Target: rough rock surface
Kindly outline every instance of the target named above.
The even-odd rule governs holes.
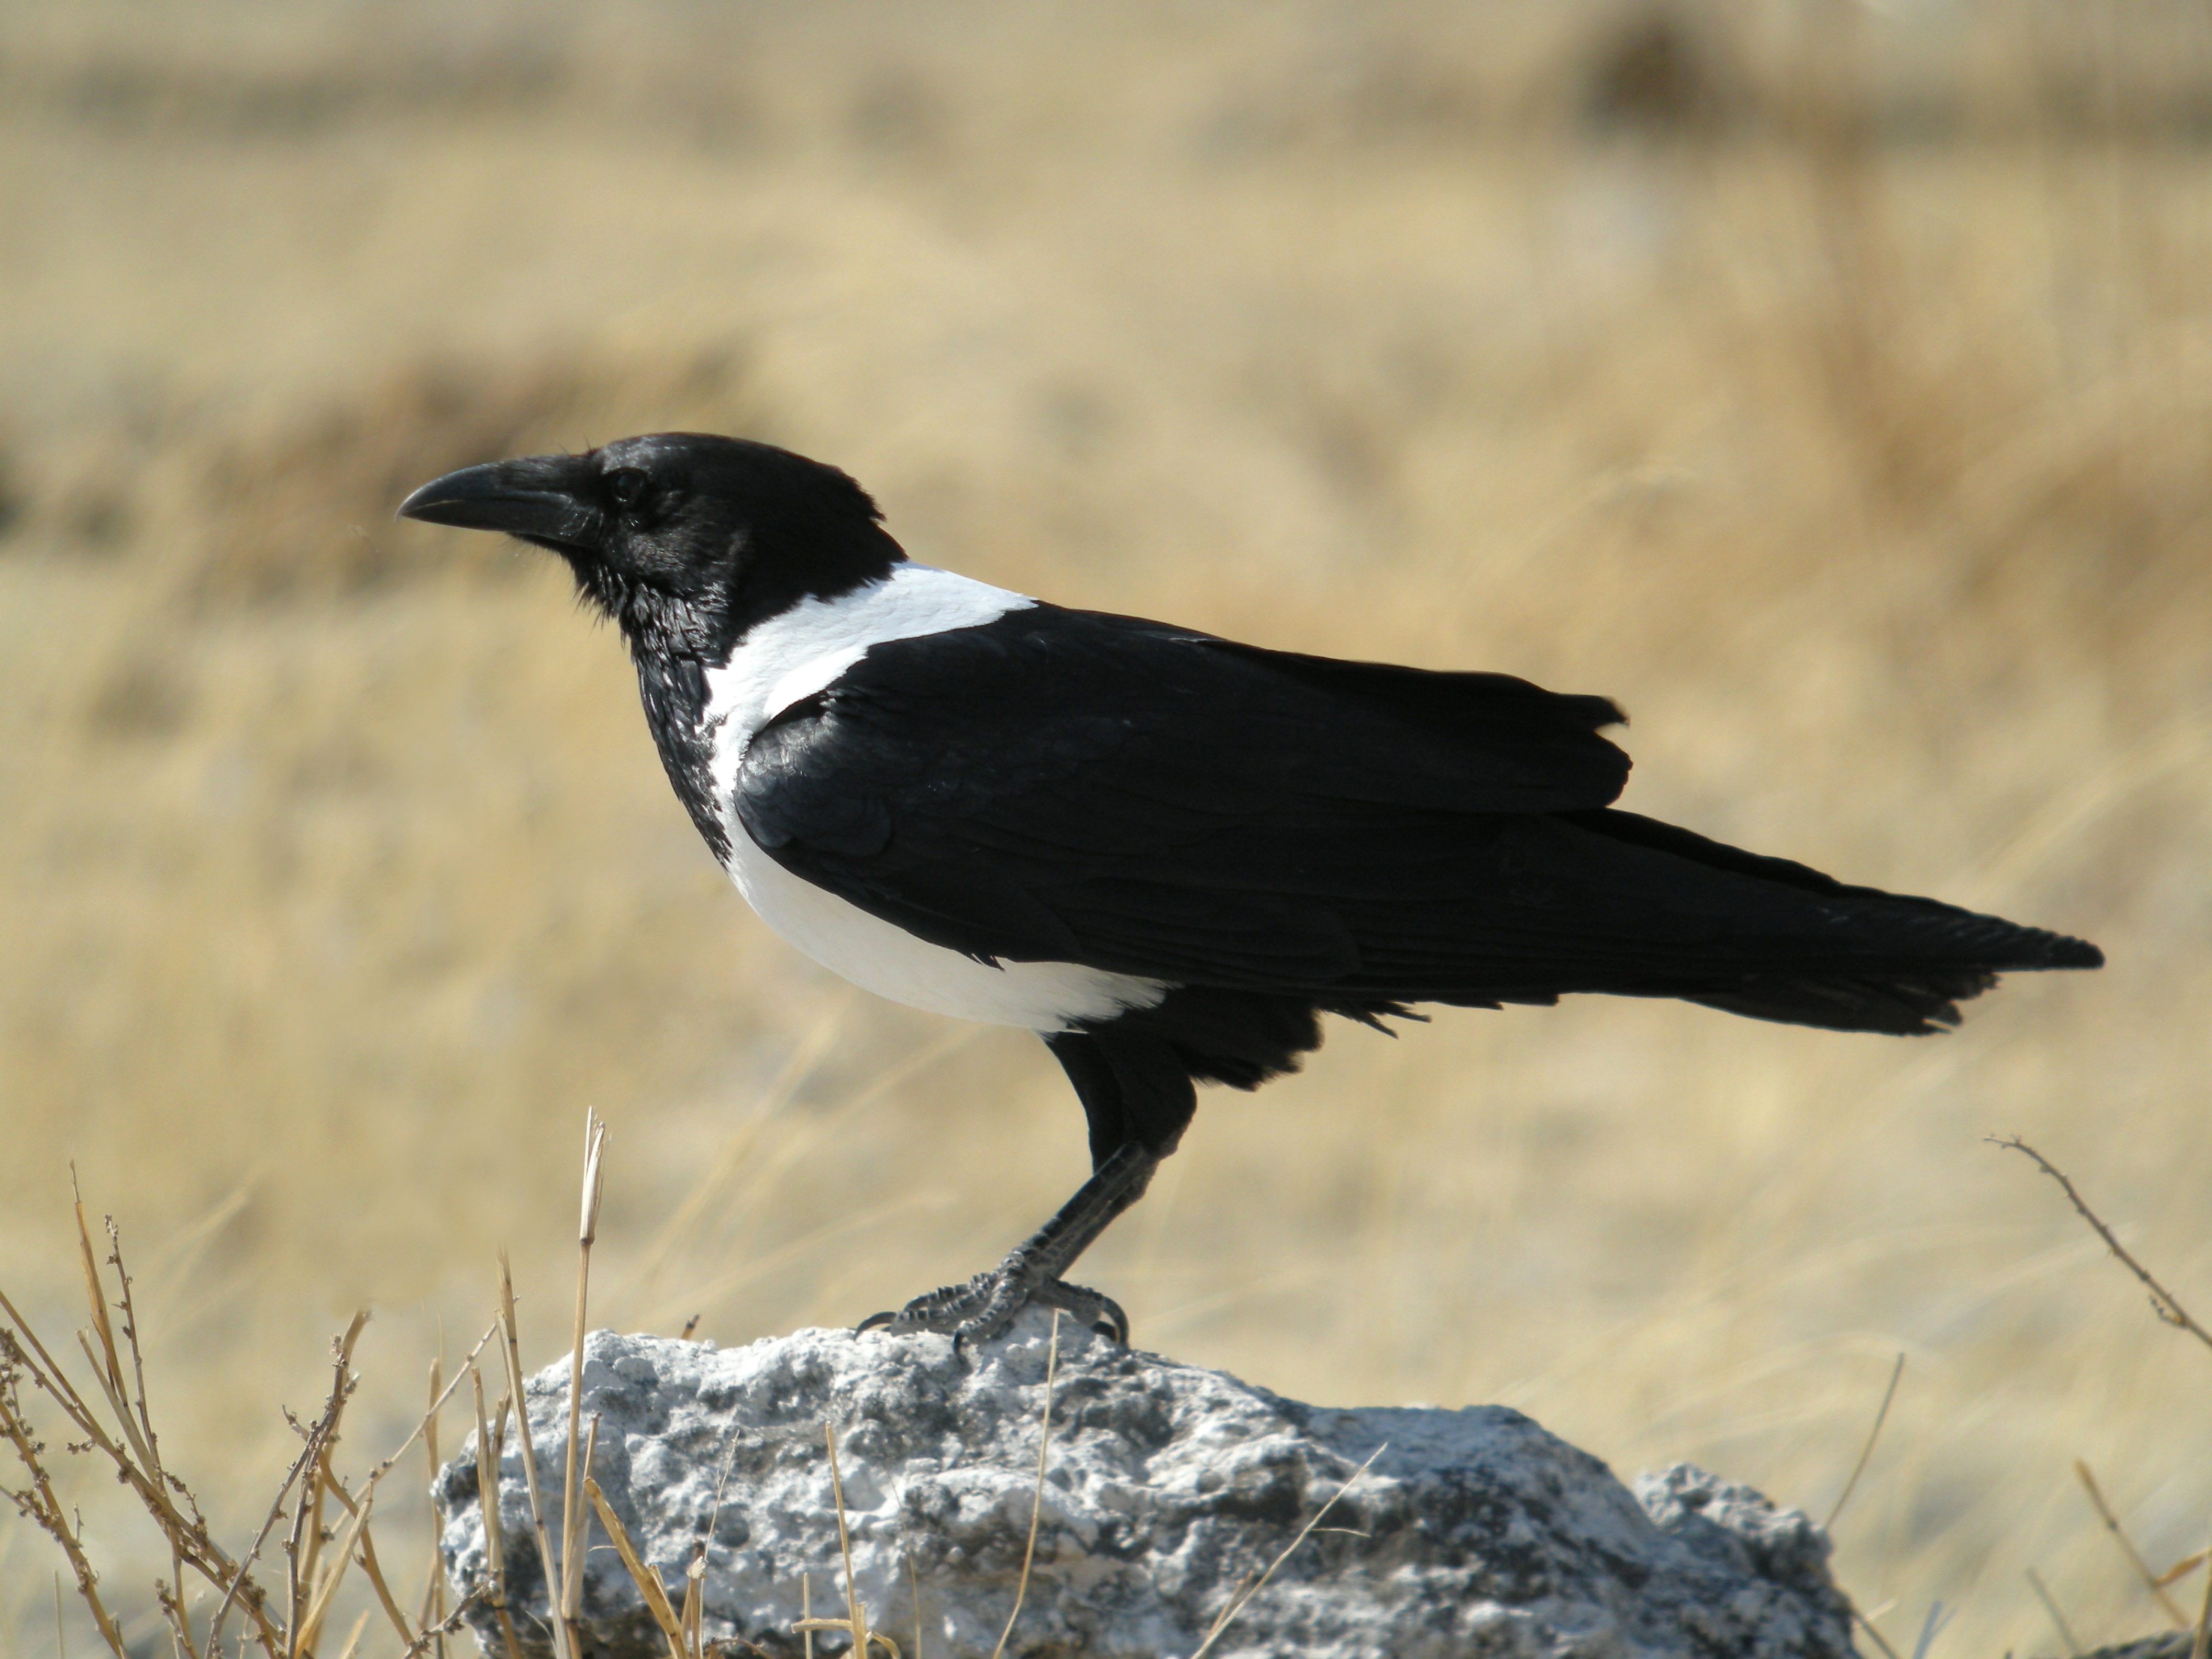
[[[1063,1322],[1035,1565],[1009,1654],[1190,1656],[1239,1587],[1266,1567],[1371,1454],[1382,1453],[1231,1623],[1213,1653],[1318,1659],[1445,1659],[1446,1656],[1848,1659],[1850,1609],[1826,1572],[1827,1539],[1803,1516],[1683,1465],[1625,1488],[1601,1463],[1506,1407],[1328,1409],[1285,1401],[1227,1376],[1119,1347]],[[737,1349],[598,1332],[586,1346],[584,1420],[599,1418],[597,1475],[633,1540],[680,1607],[695,1542],[712,1519],[704,1582],[705,1633],[796,1656],[803,1572],[817,1614],[842,1612],[842,1578],[823,1422],[836,1425],[856,1576],[869,1615],[911,1650],[917,1623],[911,1565],[927,1654],[988,1656],[1013,1602],[1034,1498],[1049,1326],[1032,1312],[1002,1339],[955,1355],[948,1340],[811,1330]],[[532,1542],[517,1436],[508,1432],[498,1486],[509,1605],[526,1652],[550,1653],[544,1577]],[[599,1656],[665,1654],[639,1594],[594,1520],[583,1607]],[[487,1557],[472,1449],[446,1467],[438,1487],[447,1564],[457,1586],[481,1584]],[[547,1504],[557,1512],[566,1437],[566,1362],[531,1381],[526,1398]],[[503,1650],[487,1611],[477,1609],[487,1652]],[[847,1644],[817,1636],[825,1656]]]

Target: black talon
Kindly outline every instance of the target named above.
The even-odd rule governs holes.
[[[1098,1299],[1103,1308],[1103,1316],[1091,1322],[1091,1329],[1125,1347],[1129,1346],[1130,1325],[1125,1311],[1112,1298],[1099,1295]]]
[[[1033,1304],[1058,1309],[1122,1346],[1129,1344],[1129,1320],[1119,1304],[1099,1292],[1066,1283],[1060,1276],[1108,1223],[1142,1193],[1158,1162],[1158,1154],[1129,1142],[1103,1160],[1085,1184],[1039,1231],[1015,1249],[996,1267],[957,1286],[948,1286],[915,1298],[895,1314],[875,1314],[858,1326],[856,1334],[886,1328],[899,1333],[928,1330],[952,1336],[957,1355],[969,1339],[988,1340],[1004,1332],[1024,1307]]]

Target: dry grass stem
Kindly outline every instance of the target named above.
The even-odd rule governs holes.
[[[1988,1137],[1992,1144],[2025,1154],[2060,1186],[2073,1206],[2112,1253],[2148,1289],[2154,1310],[2163,1322],[2190,1333],[2208,1347],[2212,1349],[2212,1334],[2191,1316],[2175,1297],[2123,1245],[2103,1219],[2087,1204],[2068,1176],[2018,1136],[2002,1137]]]
[[[587,1109],[579,1234],[579,1251],[572,1333],[567,1442],[562,1510],[563,1526],[558,1618],[570,1626],[567,1640],[571,1655],[580,1652],[582,1645],[578,1627],[583,1577],[579,1550],[586,1521],[579,1498],[578,1450],[590,1262],[599,1212],[605,1126]]]
[[[802,1578],[802,1621],[798,1627],[805,1636],[808,1652],[811,1651],[811,1632],[817,1629],[846,1630],[854,1637],[850,1659],[865,1659],[872,1644],[881,1645],[899,1659],[899,1649],[889,1634],[872,1629],[854,1571],[833,1425],[824,1420],[823,1428],[833,1485],[833,1505],[837,1526],[845,1577],[848,1616],[841,1620],[817,1620],[811,1617],[806,1583]]]
[[[357,1543],[358,1560],[380,1602],[404,1644],[412,1643],[419,1633],[398,1605],[377,1559],[373,1533],[367,1525],[368,1500],[373,1497],[373,1489],[365,1493],[364,1500],[357,1503],[337,1480],[328,1473],[326,1464],[325,1476],[328,1492],[359,1522]]]
[[[472,1355],[469,1367],[477,1424],[477,1469],[479,1504],[485,1538],[486,1576],[489,1586],[486,1597],[499,1626],[507,1659],[521,1659],[518,1638],[507,1603],[502,1537],[499,1508],[500,1466],[502,1435],[487,1421],[481,1376]],[[500,1413],[502,1431],[506,1401],[501,1400]]]
[[[284,1501],[319,1455],[319,1443],[312,1434],[283,1480],[253,1541],[234,1573],[228,1574],[224,1595],[210,1618],[204,1645],[210,1655],[218,1651],[222,1629],[234,1605],[242,1605],[246,1615],[256,1622],[264,1650],[272,1654],[284,1652],[288,1645],[266,1616],[265,1595],[249,1575],[279,1521],[285,1517]]]
[[[594,1477],[584,1477],[584,1491],[617,1553],[631,1577],[667,1643],[669,1659],[687,1659],[684,1620],[669,1600],[660,1577],[641,1559],[620,1520]]]
[[[2143,1583],[2177,1629],[2189,1629],[2193,1621],[2166,1592],[2160,1576],[2155,1574],[2134,1545],[2106,1499],[2085,1460],[2075,1459],[2073,1469],[2106,1529],[2115,1540]]]
[[[286,1631],[296,1650],[313,1636],[328,1601],[319,1595],[319,1571],[325,1533],[322,1520],[324,1491],[329,1483],[328,1461],[356,1382],[350,1370],[351,1354],[369,1316],[363,1310],[357,1312],[334,1348],[333,1376],[325,1412],[307,1434],[310,1455],[294,1506],[292,1530],[286,1542],[288,1607]]]
[[[2081,1659],[2082,1650],[2053,1598],[2050,1595],[2039,1575],[2032,1567],[2025,1570],[2025,1577],[2057,1631],[2069,1659]]]
[[[1024,1604],[1032,1567],[1048,1462],[1061,1310],[1055,1309],[1053,1312],[1041,1423],[1039,1452],[1032,1498],[1032,1509],[1016,1597],[992,1657],[1000,1659]]]
[[[21,1414],[16,1379],[21,1362],[13,1332],[0,1336],[0,1427],[13,1446],[32,1483],[28,1490],[5,1492],[23,1516],[52,1537],[60,1547],[101,1638],[118,1659],[129,1659],[121,1634],[97,1590],[97,1577],[83,1549],[69,1510],[59,1502],[40,1457],[41,1448]]]
[[[1823,1530],[1832,1532],[1866,1468],[1878,1441],[1897,1391],[1907,1357],[1902,1352],[1897,1356],[1875,1420],[1845,1484],[1822,1524]]]
[[[338,1655],[337,1659],[354,1659],[358,1650],[361,1639],[371,1616],[369,1610],[364,1610],[358,1617]],[[311,1654],[312,1649],[303,1641],[299,1649],[303,1656]]]
[[[1851,1612],[1854,1621],[1875,1642],[1887,1659],[1902,1659],[1894,1648],[1874,1624],[1871,1618],[1854,1607]]]
[[[2191,1642],[2191,1659],[2208,1659],[2208,1650],[2212,1650],[2212,1571],[2209,1571]]]
[[[704,1659],[703,1626],[703,1583],[708,1566],[709,1547],[715,1530],[738,1443],[734,1428],[727,1438],[710,1508],[701,1528],[686,1566],[686,1590],[682,1618],[687,1654],[693,1659]]]
[[[92,1319],[76,1344],[92,1374],[91,1395],[81,1393],[11,1299],[0,1291],[0,1427],[31,1478],[27,1489],[9,1494],[20,1511],[56,1540],[105,1645],[119,1655],[129,1651],[121,1627],[107,1608],[73,1512],[61,1505],[43,1462],[44,1445],[21,1410],[21,1383],[25,1377],[64,1415],[75,1437],[70,1449],[104,1456],[154,1522],[168,1553],[170,1577],[154,1581],[154,1600],[179,1659],[219,1659],[229,1615],[239,1610],[250,1627],[245,1640],[270,1659],[298,1659],[316,1652],[352,1568],[359,1565],[375,1600],[355,1621],[340,1652],[357,1652],[367,1626],[381,1611],[408,1656],[441,1646],[470,1601],[447,1615],[435,1583],[424,1588],[425,1616],[411,1622],[398,1601],[379,1558],[374,1528],[377,1485],[420,1437],[426,1437],[435,1471],[438,1413],[461,1380],[445,1385],[434,1365],[428,1409],[400,1446],[370,1470],[357,1493],[349,1490],[333,1464],[349,1403],[359,1385],[352,1360],[369,1315],[359,1311],[331,1344],[331,1378],[319,1412],[310,1422],[284,1413],[301,1444],[243,1557],[234,1561],[213,1540],[191,1487],[167,1465],[149,1401],[136,1295],[114,1218],[104,1222],[110,1246],[104,1259],[94,1249],[81,1194],[73,1192],[78,1267]],[[282,1526],[285,1562],[281,1612],[255,1576],[255,1566]],[[196,1639],[187,1608],[187,1571],[222,1594]],[[469,1355],[480,1429],[484,1417],[477,1357],[500,1328],[495,1322]],[[494,1480],[507,1402],[502,1400],[489,1443]],[[327,1502],[345,1516],[334,1529],[324,1524]],[[111,1304],[102,1262],[117,1278]]]
[[[102,1218],[110,1246],[107,1261],[115,1270],[118,1299],[131,1364],[135,1412],[143,1437],[147,1469],[155,1486],[166,1491],[180,1491],[182,1484],[173,1480],[161,1462],[159,1442],[149,1407],[132,1279],[125,1265],[119,1229],[112,1214]],[[170,1546],[172,1575],[166,1592],[158,1582],[155,1589],[174,1642],[181,1650],[181,1659],[200,1659],[183,1606],[185,1560],[180,1528],[163,1528]],[[84,1237],[82,1203],[73,1164],[70,1177],[81,1239]]]
[[[693,1559],[686,1564],[684,1601],[678,1615],[681,1630],[680,1649],[686,1659],[702,1659],[702,1616],[703,1583],[706,1565],[703,1546],[696,1549]]]
[[[354,1557],[356,1547],[362,1534],[373,1506],[373,1494],[364,1498],[338,1536],[335,1557],[315,1589],[306,1615],[293,1639],[298,1652],[313,1653],[336,1594]],[[402,1624],[402,1637],[412,1635]]]
[[[2212,1559],[2212,1548],[2197,1552],[2184,1557],[2157,1577],[2153,1582],[2159,1589],[2166,1589],[2181,1581]]]
[[[511,1395],[516,1403],[515,1414],[535,1541],[550,1597],[551,1587],[556,1583],[553,1557],[543,1507],[519,1347],[511,1265],[506,1249],[500,1250],[499,1320],[504,1336],[503,1351]],[[567,1621],[556,1616],[551,1620],[558,1659],[575,1659]]]
[[[434,1491],[441,1471],[440,1451],[440,1417],[443,1404],[442,1352],[431,1359],[428,1372],[427,1406],[422,1420],[428,1479],[427,1489]],[[446,1616],[446,1577],[434,1510],[428,1565],[419,1623],[428,1630],[442,1625]],[[441,1634],[430,1641],[439,1659],[445,1659],[443,1638]]]
[[[677,426],[769,438],[852,471],[915,556],[1008,588],[1299,652],[1506,673],[1627,703],[1637,769],[1623,805],[1753,849],[2097,939],[2106,974],[2010,976],[1940,1046],[1830,1036],[1620,999],[1448,1018],[1401,1045],[1345,1031],[1255,1109],[1222,1091],[1099,1264],[1218,1365],[1302,1398],[1500,1398],[1642,1464],[1686,1457],[1834,1501],[1866,1438],[1861,1332],[1933,1332],[1911,1402],[1836,1519],[1845,1581],[1954,1607],[1955,1652],[2059,1651],[2019,1571],[2033,1560],[2088,1640],[2143,1591],[2047,1476],[2092,1449],[2112,1497],[2212,1514],[2212,1463],[2172,1454],[2203,1390],[2089,1259],[2107,1245],[2047,1212],[2058,1249],[2017,1257],[2022,1189],[1958,1178],[1992,1112],[2128,1218],[2187,1214],[2212,1155],[2192,1042],[2212,981],[2196,912],[2212,784],[2212,21],[2172,0],[1874,6],[1571,0],[1552,5],[945,6],[471,8],[465,40],[429,47],[406,0],[302,7],[14,3],[0,160],[0,380],[15,392],[0,428],[0,1273],[151,1498],[23,1372],[21,1393],[112,1612],[143,1648],[157,1576],[188,1601],[194,1647],[231,1582],[164,1476],[190,1474],[229,1562],[246,1549],[296,1443],[267,1459],[240,1379],[298,1373],[302,1310],[414,1301],[461,1331],[501,1242],[534,1297],[568,1279],[568,1242],[515,1231],[531,1192],[574,1191],[572,1100],[650,1115],[612,1181],[641,1235],[592,1257],[590,1325],[779,1330],[897,1288],[890,1251],[851,1249],[854,1180],[899,1189],[898,1255],[966,1271],[975,1146],[1042,1195],[1079,1144],[1062,1079],[1034,1043],[855,996],[750,917],[673,808],[616,640],[580,623],[553,558],[389,516],[403,491],[455,465]],[[58,1182],[70,1157],[132,1226],[148,1411],[108,1275],[111,1371]],[[301,1473],[249,1573],[282,1651],[285,1534],[326,1465],[358,1500],[363,1413],[419,1410],[421,1373],[365,1379],[343,1444]],[[443,1621],[401,1564],[420,1513],[380,1486],[370,1532],[410,1623]],[[52,1653],[25,1544],[14,1528],[0,1652]],[[861,1124],[845,1103],[939,1036],[968,1044]],[[2111,1136],[2069,1152],[2085,1101],[2120,1077]],[[561,1464],[537,1470],[556,1574],[568,1528]],[[370,1594],[356,1561],[324,1632],[324,1659]],[[2200,1286],[2160,1226],[2135,1254]],[[221,1646],[264,1650],[234,1600]]]
[[[1212,1650],[1236,1617],[1301,1545],[1355,1482],[1389,1448],[1385,1441],[1344,1481],[1249,1589],[1241,1589],[1222,1609],[1191,1659],[1198,1659]]]
[[[465,1372],[459,1371],[434,1401],[432,1407],[417,1423],[403,1442],[370,1470],[364,1483],[367,1487],[379,1483],[425,1432],[437,1413],[459,1391]],[[499,1334],[499,1323],[495,1318],[465,1357],[465,1365],[474,1366],[483,1351]]]

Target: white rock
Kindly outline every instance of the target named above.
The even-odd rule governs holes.
[[[1034,1566],[1009,1655],[1188,1657],[1241,1586],[1266,1568],[1377,1447],[1388,1447],[1243,1610],[1213,1651],[1254,1659],[1439,1659],[1466,1655],[1587,1659],[1849,1659],[1850,1609],[1826,1574],[1827,1539],[1803,1516],[1682,1465],[1626,1489],[1603,1465],[1506,1407],[1325,1409],[1285,1401],[1227,1376],[1121,1348],[1064,1322]],[[810,1330],[736,1349],[597,1332],[586,1344],[584,1417],[600,1419],[596,1473],[629,1534],[680,1608],[695,1542],[713,1517],[704,1587],[706,1634],[796,1656],[803,1572],[817,1615],[843,1613],[842,1572],[823,1422],[836,1425],[855,1577],[868,1613],[911,1653],[917,1623],[908,1563],[918,1582],[925,1654],[988,1656],[1012,1605],[1035,1496],[1049,1322],[1030,1312],[1004,1338],[956,1357],[947,1339]],[[527,1654],[552,1651],[517,1437],[509,1431],[499,1488],[509,1609]],[[583,1612],[595,1656],[665,1655],[641,1597],[594,1521]],[[459,1588],[483,1587],[486,1559],[473,1451],[447,1465],[438,1485],[447,1564]],[[565,1361],[531,1380],[528,1406],[556,1551],[568,1373]],[[489,1653],[504,1650],[488,1607],[475,1620]],[[825,1656],[848,1645],[835,1635],[816,1638]]]

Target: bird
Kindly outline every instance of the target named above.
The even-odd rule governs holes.
[[[635,666],[647,723],[674,791],[707,846],[765,924],[817,962],[878,995],[939,1014],[1035,1031],[1065,1072],[1085,1117],[1092,1172],[1070,1200],[993,1268],[865,1320],[858,1328],[988,1340],[1030,1304],[1059,1310],[1124,1344],[1130,1322],[1114,1298],[1064,1277],[1176,1148],[1204,1083],[1249,1090],[1297,1067],[1331,1015],[1381,1029],[1425,1006],[1551,1005],[1574,993],[1674,999],[1769,1022],[1903,1036],[1942,1030],[2003,971],[2100,967],[2101,951],[2081,939],[1860,885],[1616,807],[1631,761],[1606,734],[1625,718],[1607,697],[1554,693],[1504,673],[1437,671],[1271,650],[1152,620],[1062,607],[908,558],[863,486],[841,470],[758,441],[674,431],[463,467],[422,485],[398,509],[404,519],[507,533],[563,560],[586,606],[612,620]]]

